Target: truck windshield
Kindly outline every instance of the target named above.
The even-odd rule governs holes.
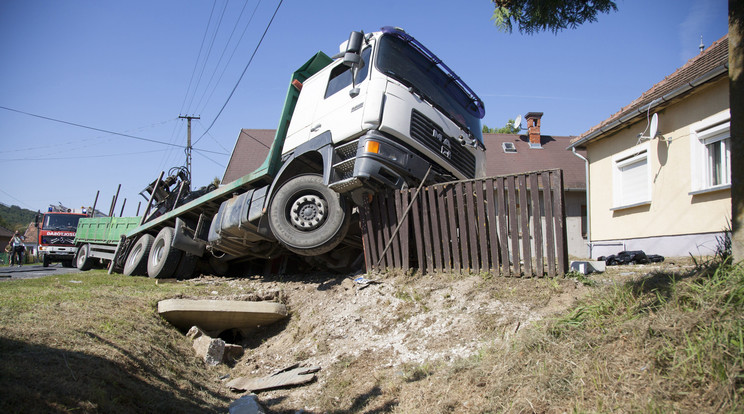
[[[44,218],[43,227],[44,230],[59,231],[75,231],[77,227],[79,219],[84,216],[75,215],[71,214],[45,214]]]
[[[464,92],[456,80],[446,73],[434,62],[406,41],[396,36],[390,35],[384,35],[381,39],[376,61],[376,66],[378,70],[408,86],[417,94],[434,106],[463,128],[470,131],[477,140],[482,143],[482,133],[479,114],[473,99]]]

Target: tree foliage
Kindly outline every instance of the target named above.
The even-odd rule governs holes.
[[[597,21],[597,14],[602,13],[607,13],[618,10],[615,2],[611,0],[492,0],[495,6],[492,19],[500,31],[511,33],[514,25],[521,33],[532,34],[537,32],[549,30],[556,33],[568,28],[573,29],[584,23]]]
[[[29,223],[33,222],[36,213],[30,210],[22,208],[16,205],[8,206],[0,203],[0,222],[5,223],[0,225],[12,231],[19,230],[23,231],[28,227]]]
[[[482,133],[493,133],[514,134],[518,134],[520,131],[519,127],[515,126],[513,119],[509,119],[505,126],[500,128],[490,128],[484,124],[482,128]]]

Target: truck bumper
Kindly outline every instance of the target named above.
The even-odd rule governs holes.
[[[405,147],[377,131],[370,131],[360,138],[357,144],[356,154],[353,158],[353,171],[348,178],[330,185],[334,190],[342,193],[351,191],[357,193],[366,189],[374,192],[386,188],[394,189],[412,185],[421,181],[424,177],[431,163],[410,149]],[[435,174],[430,174],[431,182],[436,182]]]
[[[73,260],[77,252],[77,248],[73,246],[66,247],[50,246],[39,246],[39,256],[42,258],[46,256],[51,261],[58,261]]]

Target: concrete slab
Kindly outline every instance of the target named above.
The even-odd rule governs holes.
[[[268,325],[286,317],[288,313],[285,305],[274,302],[261,302],[214,300],[169,299],[158,302],[158,313],[174,326],[182,330],[187,330],[196,325],[205,331],[216,335],[226,330],[232,329],[249,330],[256,327]]]
[[[606,268],[606,265],[604,261],[572,261],[570,264],[570,270],[586,275],[595,272],[604,272]]]

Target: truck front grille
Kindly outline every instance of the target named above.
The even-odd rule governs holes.
[[[468,178],[474,178],[475,174],[475,157],[467,148],[463,146],[455,139],[446,135],[440,127],[433,121],[429,119],[420,112],[413,109],[411,119],[411,137],[435,153],[440,154],[440,158],[444,160]],[[449,145],[444,144],[447,139],[449,141]],[[448,157],[445,153],[449,153]]]
[[[74,236],[42,236],[42,244],[47,245],[72,246],[74,243]]]

